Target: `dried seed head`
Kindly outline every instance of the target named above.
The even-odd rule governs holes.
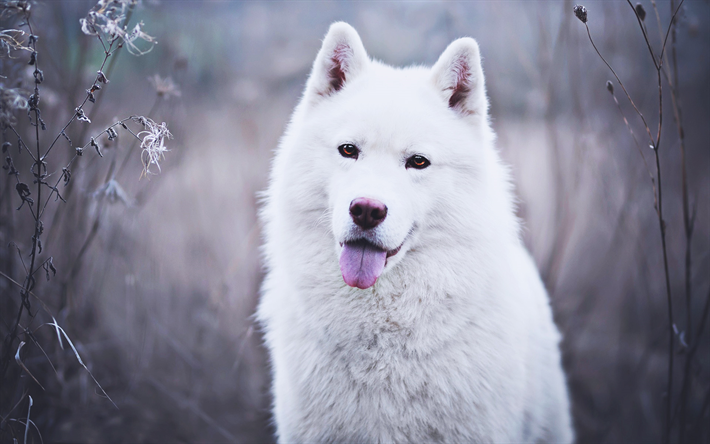
[[[581,21],[586,24],[587,22],[587,10],[584,6],[580,5],[575,5],[574,8],[574,13],[577,18]]]
[[[41,84],[44,80],[43,73],[44,72],[38,69],[35,69],[34,73],[33,74],[35,79],[35,83],[37,84]]]
[[[145,130],[137,134],[141,140],[141,148],[142,150],[141,157],[143,164],[143,175],[147,176],[150,174],[154,174],[151,170],[151,166],[154,165],[160,170],[159,162],[163,159],[165,154],[168,150],[165,146],[165,139],[172,139],[172,135],[168,129],[166,123],[158,124],[151,119],[143,116],[134,116],[132,120],[143,125]]]
[[[31,208],[35,200],[29,197],[31,193],[28,186],[24,183],[17,182],[16,186],[16,190],[20,197],[22,201],[21,205],[16,209],[19,210],[26,202]]]
[[[66,187],[69,183],[71,179],[71,169],[70,171],[67,167],[63,167],[65,168],[62,168],[62,178],[64,182],[64,184]]]
[[[38,108],[40,100],[39,90],[37,90],[37,92],[33,94],[28,98],[28,103],[27,101],[30,110],[34,110]]]
[[[636,13],[641,21],[644,21],[646,14],[645,10],[640,2],[635,5],[635,9]]]
[[[94,21],[93,16],[92,18],[90,14],[90,18],[84,18],[80,19],[81,29],[84,34],[89,35],[98,35],[98,31],[96,27],[95,25],[94,27]]]
[[[19,178],[19,172],[15,167],[11,157],[8,154],[5,159],[5,164],[2,168],[7,171],[9,175],[14,175]]]
[[[150,36],[143,31],[143,22],[139,23],[131,30],[128,29],[126,19],[130,14],[126,14],[127,10],[135,6],[138,0],[99,0],[97,5],[91,10],[85,18],[80,19],[81,29],[84,34],[92,36],[99,36],[102,34],[110,40],[119,39],[118,47],[127,46],[130,53],[137,55],[142,55],[151,50],[157,42]],[[142,40],[141,48],[136,44]]]
[[[606,83],[606,87],[609,92],[613,95],[614,93],[614,88],[613,84],[609,79]]]
[[[110,82],[102,71],[98,71],[97,74],[97,80],[102,83],[106,84]]]
[[[82,108],[76,108],[75,110],[76,116],[79,121],[83,121],[89,123],[91,123],[91,120],[85,114]]]
[[[90,141],[90,145],[95,148],[95,149],[97,153],[100,157],[103,157],[103,155],[101,151],[99,146],[93,137],[91,137]]]

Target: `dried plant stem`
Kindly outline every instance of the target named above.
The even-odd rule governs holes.
[[[31,54],[27,63],[34,71],[34,88],[29,98],[18,105],[15,97],[13,105],[3,110],[3,129],[11,129],[4,136],[16,135],[20,158],[26,158],[18,170],[8,149],[13,144],[9,141],[3,142],[3,152],[7,154],[4,168],[9,173],[4,182],[9,190],[14,178],[15,187],[21,201],[18,209],[24,221],[30,215],[34,223],[26,221],[27,234],[32,231],[31,247],[22,249],[13,242],[9,243],[17,250],[18,258],[8,258],[8,270],[0,271],[0,279],[5,279],[17,288],[12,290],[20,298],[8,300],[0,361],[0,391],[3,395],[3,404],[12,400],[4,398],[7,393],[15,399],[19,394],[15,384],[25,385],[18,377],[29,376],[43,390],[39,380],[30,371],[27,353],[30,347],[39,349],[62,382],[60,375],[35,334],[39,328],[48,325],[55,327],[60,348],[64,349],[64,343],[68,343],[80,365],[85,369],[103,395],[116,406],[80,357],[77,349],[44,302],[35,295],[43,269],[48,280],[57,273],[52,256],[47,256],[44,218],[51,199],[66,201],[61,193],[69,194],[73,187],[60,191],[59,186],[63,180],[66,186],[72,184],[70,168],[89,146],[103,157],[97,138],[106,133],[109,141],[117,139],[118,134],[114,127],[120,125],[140,141],[147,143],[144,149],[152,156],[168,151],[163,141],[171,136],[166,124],[159,125],[144,116],[131,116],[108,127],[84,145],[75,146],[67,133],[70,128],[78,127],[82,144],[92,122],[83,108],[93,102],[92,113],[97,111],[97,98],[103,98],[103,94],[94,94],[109,82],[104,69],[111,70],[116,62],[117,51],[125,45],[130,53],[145,54],[132,42],[137,39],[154,44],[154,39],[141,30],[142,22],[130,32],[124,24],[132,14],[136,2],[115,2],[109,8],[105,2],[99,2],[81,22],[83,34],[97,37],[104,51],[103,60],[90,88],[83,98],[57,134],[40,134],[48,128],[42,118],[40,102],[40,84],[45,80],[38,58],[38,36],[34,34],[30,2],[8,2],[0,7],[4,19],[8,9],[13,19],[23,20],[19,26],[27,27],[29,31],[9,30],[29,37],[27,45],[15,40],[7,47],[4,31],[0,32],[8,57],[12,48],[26,50]],[[117,156],[113,156],[106,178],[104,192],[99,202],[96,219],[70,271],[70,279],[77,275],[81,261],[96,236],[104,208],[116,194],[126,203],[125,192],[117,183],[111,183],[117,164]],[[28,395],[26,390],[13,408],[8,411],[6,405],[2,407],[7,416],[0,415],[0,432],[8,432],[16,442],[37,441],[30,428],[34,428],[41,442],[42,437],[37,426],[30,416],[33,400],[30,396],[26,418],[8,417]],[[8,112],[26,109],[29,125],[35,127],[34,134],[23,134],[12,126],[16,117]],[[50,170],[49,157],[62,137],[68,142],[70,154],[53,156],[65,157],[56,170]],[[0,196],[0,206],[7,204],[10,217],[9,238],[13,239],[12,228],[13,200],[8,192]],[[32,325],[39,317],[43,308],[54,322],[43,324],[32,331]],[[136,134],[124,125],[129,119],[143,125],[143,131]],[[75,99],[81,76],[76,76],[77,81],[69,95],[69,104]],[[20,173],[28,166],[36,188]],[[54,223],[49,226],[49,238],[59,224]],[[14,360],[21,369],[18,373],[9,364]],[[13,269],[25,278],[13,278]],[[57,211],[53,220],[58,221],[56,216],[67,212]],[[23,425],[24,435],[19,430],[18,424]],[[3,108],[7,98],[3,94]]]
[[[50,230],[47,236],[47,239],[50,244],[60,226],[60,223],[65,212],[58,211],[54,213],[50,226]],[[119,53],[117,48],[112,54],[111,60],[108,65],[105,72],[106,77],[110,78],[111,74]],[[103,94],[97,96],[97,97],[92,111],[95,115],[102,101]],[[88,131],[89,126],[84,126],[81,132],[78,140],[84,140]],[[74,188],[72,182],[67,187],[65,195],[67,198],[71,195]],[[133,9],[131,8],[127,16],[127,20],[130,19],[130,16]],[[108,57],[106,56],[100,70],[103,71],[103,67]],[[82,105],[83,106],[88,98],[88,93]]]
[[[654,204],[657,204],[656,199],[657,194],[655,180],[652,174],[642,150],[640,145],[632,128],[622,109],[616,96],[612,93],[613,99],[621,115],[623,120],[633,139],[638,152],[642,159],[644,163],[645,168],[649,176],[653,191],[654,200]]]
[[[120,53],[118,50],[120,47],[115,51],[114,50],[104,74],[109,78],[111,78],[113,70],[119,57]],[[92,108],[92,112],[95,116],[102,105],[104,96],[103,94],[96,97],[96,101]],[[129,24],[134,11],[135,4],[131,3],[123,23],[127,26]],[[78,140],[84,140],[87,135],[89,127],[88,126],[84,126],[81,131]],[[103,40],[99,39],[104,47]],[[103,72],[103,64],[101,69]]]
[[[93,242],[98,232],[101,222],[101,218],[105,204],[105,197],[100,197],[100,202],[97,209],[95,217],[89,232],[76,257],[73,262],[70,272],[66,281],[63,285],[63,300],[68,301],[73,283],[81,269],[81,264],[84,256]],[[127,127],[124,128],[135,138],[127,153],[122,164],[116,174],[116,161],[115,156],[112,160],[105,178],[104,185],[119,175],[126,164],[129,157],[134,147],[141,141],[140,137]],[[109,128],[124,124],[124,122],[131,120],[133,116],[121,120],[113,124]],[[149,114],[154,112],[158,103],[157,98]],[[105,133],[109,129],[105,129],[101,134]]]
[[[674,322],[672,298],[669,275],[666,240],[666,226],[663,217],[662,194],[662,179],[659,153],[662,127],[663,110],[662,105],[662,91],[661,62],[657,61],[641,18],[632,3],[627,0],[636,17],[657,72],[657,77],[659,104],[659,114],[657,135],[655,140],[650,137],[655,157],[656,171],[656,176],[658,184],[657,191],[657,205],[656,209],[661,237],[668,316],[668,330],[669,338],[667,383],[666,394],[666,410],[663,442],[667,444],[670,440],[670,432],[672,424],[673,379],[674,361]]]
[[[663,443],[669,443],[671,431],[673,424],[672,412],[673,390],[674,350],[675,334],[672,297],[670,283],[666,242],[666,225],[663,219],[661,169],[659,155],[663,117],[662,98],[662,71],[665,49],[668,37],[675,21],[676,16],[684,1],[682,0],[673,14],[661,48],[660,55],[657,60],[641,18],[631,1],[627,0],[627,4],[630,6],[636,17],[643,34],[644,39],[657,72],[657,77],[659,104],[658,132],[655,142],[651,139],[655,155],[658,185],[657,192],[658,197],[657,214],[661,236],[667,301],[668,317],[669,324],[668,328],[669,338],[668,365],[668,373],[666,397],[666,416],[663,439]]]
[[[31,409],[33,405],[33,400],[31,396],[29,396],[29,403],[27,413],[27,418],[25,426],[24,441],[25,444],[27,443],[28,433],[29,432],[30,418]]]
[[[673,416],[673,421],[675,420],[676,414],[680,413],[679,432],[679,443],[685,442],[685,434],[687,426],[686,421],[687,395],[688,395],[691,376],[690,373],[692,360],[693,360],[701,342],[702,336],[710,311],[710,290],[709,290],[700,319],[697,333],[694,337],[690,337],[690,341],[689,348],[686,354],[686,358],[683,376],[683,381],[680,401]]]
[[[614,70],[602,55],[593,41],[589,27],[587,23],[584,23],[586,28],[589,39],[596,52],[612,73],[615,77],[617,81],[622,88],[627,98],[631,104],[638,115],[639,115],[643,122],[646,130],[650,139],[653,140],[650,129],[643,115],[640,111],[631,97],[623,83],[619,77]]]
[[[650,146],[654,150],[657,187],[654,187],[655,208],[660,229],[667,303],[669,343],[668,356],[668,374],[666,394],[666,411],[663,438],[664,443],[670,442],[670,434],[673,423],[672,418],[673,384],[675,329],[673,311],[673,304],[670,283],[666,237],[666,225],[663,218],[662,181],[660,158],[660,144],[662,132],[663,114],[663,99],[662,76],[665,47],[677,14],[684,1],[682,0],[674,12],[664,39],[660,54],[657,59],[650,42],[647,31],[642,18],[637,10],[631,2],[626,0],[636,17],[657,73],[658,105],[658,127],[656,136],[654,137],[643,115],[633,101],[622,81],[594,44],[585,16],[582,21],[585,25],[590,42],[599,56],[615,77],[636,112],[641,118],[649,138]],[[627,121],[624,116],[625,122],[635,140],[636,139]],[[614,96],[615,101],[621,112],[618,102]],[[669,81],[673,94],[673,84]]]
[[[44,213],[45,209],[46,209],[51,198],[53,193],[59,194],[57,190],[58,190],[58,186],[64,176],[60,175],[56,182],[54,186],[47,197],[43,205],[39,216],[41,217]],[[78,157],[78,155],[74,154],[68,163],[65,168],[69,168],[74,162]]]
[[[678,133],[681,159],[681,183],[683,218],[685,237],[685,267],[684,271],[686,322],[685,335],[690,341],[694,341],[692,322],[692,311],[691,307],[692,293],[691,271],[692,267],[691,249],[694,220],[694,215],[690,215],[687,179],[684,130],[682,120],[682,109],[680,105],[680,92],[678,87],[679,79],[676,46],[676,27],[671,25],[671,62],[672,74],[664,70],[670,89],[674,119]],[[695,353],[687,353],[685,361],[680,399],[679,401],[680,417],[678,438],[681,443],[685,442],[686,424],[686,413],[690,381],[690,367]],[[675,1],[671,0],[670,5],[673,15],[672,24],[675,20],[675,16],[680,7],[675,8]],[[660,19],[655,1],[651,0],[653,5],[659,26],[659,33],[663,34],[660,25]],[[691,349],[696,349],[695,344],[691,342]]]
[[[670,28],[671,44],[671,59],[672,75],[666,68],[662,71],[670,88],[672,107],[679,139],[679,145],[681,156],[681,173],[683,216],[686,241],[685,270],[686,321],[686,333],[688,337],[692,338],[691,295],[691,261],[690,246],[692,237],[694,217],[690,212],[687,179],[685,148],[685,137],[682,119],[682,108],[680,102],[680,93],[678,85],[679,80],[676,45],[676,27]],[[659,35],[663,36],[660,19],[655,0],[651,0],[657,19],[659,30]],[[675,1],[671,0],[670,4],[671,10],[674,14],[673,22],[678,11],[675,6]]]
[[[662,243],[664,270],[666,289],[669,329],[668,372],[666,402],[666,424],[664,436],[664,442],[670,442],[670,431],[672,424],[671,418],[672,404],[673,373],[674,365],[674,344],[675,340],[674,335],[673,307],[670,284],[666,242],[666,226],[663,219],[662,206],[662,193],[661,172],[658,145],[654,150],[656,162],[658,185],[657,191],[658,197],[658,205],[657,212]]]
[[[110,43],[108,49],[105,49],[105,54],[104,59],[99,70],[95,78],[93,83],[94,85],[99,83],[100,72],[103,72],[104,67],[109,57],[113,54],[112,50],[115,43],[118,39],[116,36]],[[51,151],[63,134],[65,134],[65,130],[71,125],[78,116],[78,112],[75,112],[72,116],[69,121],[64,127],[57,135],[53,141],[48,148],[46,152],[43,157],[46,157]],[[89,99],[90,95],[87,93],[84,99],[81,104],[77,108],[77,110],[82,110],[86,103]]]
[[[134,137],[133,142],[126,153],[123,161],[113,177],[119,177],[124,170],[128,162],[133,151],[138,144],[141,140],[139,136],[129,129],[128,130]],[[160,97],[156,95],[156,99],[150,110],[146,116],[153,116],[157,109],[160,102]]]
[[[684,130],[682,120],[682,109],[680,103],[679,79],[676,46],[676,29],[674,25],[670,28],[671,46],[671,62],[672,74],[666,69],[662,70],[669,86],[671,97],[674,120],[678,134],[681,159],[681,183],[683,218],[685,237],[685,264],[684,275],[686,320],[685,337],[690,341],[690,348],[694,348],[694,341],[691,304],[692,298],[692,288],[691,275],[692,265],[691,248],[695,213],[690,214],[687,179]],[[680,411],[679,431],[678,436],[679,442],[685,442],[686,425],[686,413],[691,375],[690,374],[690,367],[695,354],[688,352],[685,357],[684,369],[679,403],[676,408],[676,412]],[[657,20],[660,36],[663,37],[659,12],[655,1],[651,0]],[[673,15],[672,24],[680,7],[675,8],[675,1],[671,0],[670,5]],[[671,422],[674,422],[676,417],[675,412]],[[661,63],[666,61],[661,59]]]
[[[30,155],[33,161],[34,162],[38,161],[37,160],[35,156],[26,144],[25,144],[20,135],[17,131],[12,125],[8,125],[8,127],[15,135],[18,139],[18,142],[20,146],[24,148],[26,152]]]
[[[6,374],[11,358],[13,343],[17,337],[19,325],[25,308],[26,308],[31,317],[29,297],[29,293],[34,286],[35,281],[33,277],[42,227],[41,220],[39,216],[39,207],[35,213],[27,203],[35,221],[34,234],[32,238],[32,244],[30,256],[30,266],[25,278],[24,284],[20,294],[21,301],[15,321],[9,333],[4,340],[0,368],[0,384],[4,384]],[[36,101],[33,105],[35,113],[35,120],[36,156],[33,156],[34,161],[33,166],[33,174],[35,175],[37,184],[37,197],[38,207],[41,200],[41,192],[43,183],[42,178],[44,163],[41,157],[40,148],[40,138],[39,134],[40,126],[40,112],[38,107],[39,87],[39,82],[35,80],[34,96]],[[39,70],[39,62],[36,58],[36,39],[31,39],[30,44],[35,56],[35,73]],[[31,35],[34,35],[30,21],[29,12],[27,12],[26,21],[28,27]]]
[[[130,115],[130,117],[120,120],[106,128],[92,138],[92,139],[97,140],[100,136],[104,134],[108,134],[109,129],[113,128],[119,125],[121,125],[125,122],[130,120],[134,117]],[[46,200],[42,207],[40,217],[44,212],[46,208],[53,193],[58,193],[57,188],[64,176],[60,175],[55,184],[54,187],[50,187],[52,190]],[[76,153],[70,160],[65,168],[69,168],[78,157]],[[90,146],[91,142],[87,142],[82,148],[84,150]]]

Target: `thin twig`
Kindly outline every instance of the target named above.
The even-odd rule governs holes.
[[[651,44],[648,38],[647,32],[642,20],[633,4],[628,0],[627,2],[633,11],[635,16],[642,31],[643,37],[647,47],[649,51],[655,67],[657,71],[659,69],[659,65],[657,61]]]
[[[15,130],[14,126],[8,124],[7,128],[9,128],[15,134],[18,139],[18,144],[22,147],[24,147],[25,151],[30,155],[33,161],[34,162],[38,161],[37,160],[32,152],[22,139],[18,132]]]
[[[653,191],[654,201],[654,207],[657,203],[656,198],[657,194],[655,180],[644,155],[640,145],[631,126],[630,125],[618,101],[613,92],[612,91],[612,96],[615,103],[621,115],[623,120],[633,139],[638,152],[642,159],[644,163],[645,168],[649,176]]]
[[[588,34],[589,39],[592,45],[599,56],[610,70],[617,80],[617,81],[622,88],[627,98],[633,107],[636,112],[642,120],[650,138],[653,139],[651,135],[650,129],[643,115],[638,108],[628,92],[625,87],[623,83],[611,66],[601,54],[595,44],[593,40],[587,23],[584,23]]]
[[[31,409],[33,405],[33,401],[32,396],[29,396],[29,402],[27,414],[27,421],[25,429],[24,440],[24,444],[27,444],[28,432],[29,432],[30,416]]]
[[[674,344],[675,340],[674,333],[675,328],[674,321],[672,297],[670,283],[666,237],[666,225],[663,217],[662,194],[662,182],[660,160],[660,146],[663,117],[662,63],[666,44],[669,33],[674,23],[675,17],[683,2],[682,0],[672,17],[658,61],[655,55],[642,19],[633,4],[628,0],[627,2],[633,11],[643,35],[646,44],[657,72],[658,106],[658,128],[655,140],[646,121],[636,106],[617,74],[601,54],[594,43],[585,17],[582,21],[585,25],[589,39],[595,50],[616,78],[634,108],[641,118],[648,134],[651,147],[654,151],[656,170],[657,187],[654,191],[657,215],[661,237],[668,316],[669,349],[668,354],[668,375],[666,397],[666,413],[663,442],[667,444],[670,440],[670,433],[672,426],[673,372],[674,366]]]
[[[75,346],[63,328],[56,323],[56,319],[52,321],[54,322],[43,324],[52,326],[59,331],[60,331],[70,346],[76,358],[79,363],[87,372],[101,392],[114,406],[117,410],[119,408],[106,392],[93,375],[81,358],[76,347]]]
[[[0,414],[0,418],[2,419],[2,422],[0,422],[0,428],[4,427],[4,423],[9,420],[8,419],[10,415],[22,402],[28,394],[29,393],[27,389],[25,389],[16,404],[10,409],[8,413],[4,416]]]
[[[682,121],[682,111],[680,102],[679,79],[676,46],[676,28],[674,24],[679,10],[684,0],[675,8],[674,0],[670,0],[671,11],[675,10],[668,29],[671,34],[671,68],[673,72],[672,80],[669,72],[667,76],[670,89],[675,121],[680,142],[681,166],[681,184],[683,217],[685,237],[685,262],[684,279],[685,283],[686,335],[691,341],[691,352],[686,354],[679,404],[680,413],[678,438],[680,443],[685,442],[688,397],[690,390],[690,381],[691,377],[690,370],[700,336],[696,339],[693,338],[693,328],[691,310],[692,289],[691,274],[692,267],[691,248],[693,229],[693,224],[689,209],[684,132]],[[701,321],[703,327],[707,314],[708,304],[710,300],[709,295]],[[666,31],[666,41],[669,35]]]
[[[666,397],[666,419],[663,440],[666,443],[670,442],[670,436],[672,425],[673,375],[674,365],[674,345],[675,341],[673,307],[669,273],[666,239],[666,225],[663,219],[662,194],[662,181],[659,150],[661,138],[663,115],[663,109],[662,78],[661,74],[663,53],[665,49],[665,40],[658,62],[655,55],[642,20],[633,4],[628,0],[627,1],[635,15],[657,72],[658,106],[658,127],[656,139],[650,137],[656,163],[656,177],[658,182],[657,193],[657,214],[661,238],[666,292],[668,316],[669,349],[668,354],[668,373]],[[673,24],[673,18],[669,26],[669,31]],[[665,35],[667,41],[668,33]]]
[[[675,340],[674,335],[673,307],[670,284],[665,232],[666,228],[662,212],[662,193],[661,172],[659,154],[659,149],[654,150],[655,155],[658,183],[658,218],[662,244],[664,269],[666,288],[668,314],[669,330],[668,379],[667,381],[666,424],[664,438],[665,443],[670,442],[670,429],[672,425],[671,417],[672,407],[673,372],[674,364],[674,344]]]
[[[685,0],[681,0],[681,1],[673,14],[668,28],[664,39],[660,57],[659,62],[662,66],[664,54],[669,34],[672,28],[674,28],[675,20],[678,13]]]
[[[40,214],[40,218],[44,213],[44,212],[48,205],[49,201],[54,193],[58,193],[58,187],[61,181],[64,177],[64,174],[61,174],[57,180],[53,188],[50,186],[50,192],[42,207]],[[72,157],[69,162],[64,168],[67,169],[71,166],[78,157],[79,156],[75,153]]]
[[[39,216],[39,209],[34,213],[28,203],[28,205],[35,221],[34,234],[32,238],[31,258],[29,270],[25,269],[27,273],[22,291],[20,292],[21,302],[15,320],[9,332],[4,339],[3,344],[2,357],[0,360],[0,384],[5,384],[5,376],[10,363],[11,351],[14,342],[17,337],[18,326],[22,318],[25,307],[31,316],[28,292],[31,291],[35,281],[32,277],[40,239],[42,225]],[[35,74],[35,86],[34,93],[35,101],[32,106],[35,112],[36,146],[37,153],[33,163],[35,171],[33,172],[37,181],[37,199],[38,205],[41,200],[42,178],[42,171],[43,165],[40,152],[40,139],[39,135],[40,123],[40,115],[38,99],[39,95],[39,82]],[[36,38],[29,41],[33,51],[35,70],[36,74],[39,70],[39,61],[37,55]],[[27,9],[25,20],[29,30],[30,35],[34,35],[31,24],[29,12]]]
[[[117,171],[114,177],[120,177],[126,166],[128,162],[133,151],[137,145],[137,142],[142,140],[137,134],[133,132],[130,128],[126,127],[126,130],[130,132],[134,137],[135,139],[129,148],[125,156],[123,161]],[[160,97],[156,95],[156,99],[147,116],[152,116],[155,112],[157,108],[160,101]]]
[[[104,73],[110,80],[114,68],[121,53],[121,45],[112,52],[112,55]],[[96,101],[92,107],[92,114],[97,115],[103,102],[104,94],[96,95]],[[124,26],[128,26],[132,17],[136,3],[131,2],[123,22]],[[88,126],[83,126],[81,131],[80,131],[78,140],[84,140],[89,128]]]
[[[95,140],[104,134],[108,134],[109,129],[122,124],[127,121],[131,120],[135,116],[131,116],[118,121],[111,125],[96,135],[91,138]],[[41,216],[46,208],[53,193],[58,193],[57,188],[64,176],[60,175],[55,184],[54,187],[50,187],[50,194],[47,199],[43,205],[40,215]],[[64,168],[69,168],[72,164],[78,157],[76,153],[70,161]],[[82,148],[82,150],[87,148],[92,142],[87,142]],[[133,132],[129,130],[134,136],[140,140]]]
[[[68,127],[74,122],[78,115],[78,110],[82,110],[86,103],[89,99],[90,95],[88,92],[81,104],[77,107],[77,111],[73,113],[73,114],[69,121],[57,135],[53,141],[49,146],[43,157],[46,158],[53,148],[58,140],[62,137]],[[93,83],[93,85],[99,84],[99,72],[102,72],[105,65],[108,59],[112,53],[110,52],[112,48],[114,43],[119,39],[116,37],[110,42],[109,51],[105,55],[104,59],[98,72]]]
[[[690,343],[690,347],[686,355],[680,399],[679,403],[675,410],[673,417],[673,421],[675,421],[676,415],[680,414],[679,431],[679,443],[685,442],[686,421],[687,409],[687,398],[690,390],[691,368],[693,359],[702,341],[702,336],[707,319],[710,312],[710,290],[708,293],[701,316],[696,338],[689,337]]]

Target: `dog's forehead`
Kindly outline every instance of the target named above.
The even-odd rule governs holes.
[[[380,65],[374,65],[365,73],[354,81],[348,90],[343,91],[346,100],[350,100],[354,106],[365,112],[377,112],[386,113],[389,119],[397,118],[397,116],[410,117],[431,113],[431,106],[441,102],[441,98],[436,96],[433,83],[430,78],[429,69],[419,68],[412,68],[398,69]]]
[[[396,69],[385,66],[377,66],[356,79],[333,100],[332,117],[338,122],[339,132],[344,137],[359,137],[366,138],[368,142],[376,142],[371,139],[385,139],[391,143],[377,145],[391,147],[397,149],[432,138],[450,116],[443,101],[436,91],[430,79],[428,69],[419,68]]]

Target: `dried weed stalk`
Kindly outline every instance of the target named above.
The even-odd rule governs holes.
[[[30,417],[33,400],[28,391],[19,392],[15,389],[21,385],[20,376],[24,373],[43,391],[43,386],[31,371],[31,366],[24,359],[29,348],[35,347],[41,351],[54,369],[54,365],[36,337],[37,330],[46,325],[54,327],[59,345],[63,350],[65,339],[79,364],[86,370],[100,391],[109,401],[113,402],[90,371],[64,329],[59,324],[46,303],[34,293],[39,272],[49,280],[58,273],[53,258],[43,251],[43,241],[46,227],[43,218],[50,202],[66,201],[65,191],[72,181],[72,168],[79,158],[88,153],[103,157],[101,145],[107,141],[115,141],[124,130],[142,148],[143,175],[153,174],[167,151],[165,141],[172,137],[165,123],[158,124],[145,116],[130,116],[114,123],[91,137],[85,143],[75,146],[66,132],[71,125],[82,125],[83,140],[91,120],[85,108],[88,102],[95,103],[100,91],[109,84],[110,65],[106,70],[107,61],[111,58],[113,63],[119,50],[124,47],[132,54],[141,55],[150,52],[156,41],[144,32],[142,22],[129,29],[128,22],[137,1],[133,0],[101,0],[80,23],[83,33],[98,39],[104,52],[103,60],[81,103],[75,107],[69,120],[56,135],[48,139],[42,134],[48,128],[42,116],[40,87],[46,77],[40,67],[40,55],[37,44],[40,35],[33,30],[32,11],[34,4],[26,1],[6,1],[0,4],[0,16],[5,21],[17,22],[15,28],[0,30],[0,57],[33,66],[33,88],[28,91],[15,85],[16,79],[0,78],[0,126],[5,140],[2,145],[3,167],[15,189],[20,215],[30,221],[33,227],[29,252],[12,243],[17,252],[23,278],[16,279],[12,270],[0,271],[0,276],[19,289],[18,309],[13,313],[4,311],[1,315],[4,326],[0,365],[0,419],[0,437],[27,443],[33,432],[41,439],[39,430]],[[132,199],[117,181],[114,157],[107,178],[94,195],[103,201],[132,205]],[[66,142],[71,153],[68,163],[57,166],[49,157],[62,140]],[[71,268],[70,280],[75,276],[80,262],[95,233],[94,227]],[[53,321],[32,327],[38,313],[31,296]],[[31,159],[31,183],[24,176],[28,173],[15,165],[24,157]],[[32,134],[24,134],[16,116],[26,112]],[[27,417],[17,419],[15,410],[27,399]],[[22,370],[8,375],[8,369],[13,361]],[[9,291],[3,298],[13,297]],[[132,130],[129,125],[137,126],[137,131]]]
[[[649,168],[639,142],[614,93],[614,85],[610,80],[606,86],[619,110],[649,173],[653,190],[654,204],[659,226],[663,259],[668,320],[668,334],[669,338],[667,386],[665,396],[665,416],[662,439],[665,444],[670,442],[672,429],[678,419],[678,442],[683,443],[688,442],[687,432],[691,425],[687,417],[688,397],[691,377],[690,370],[700,342],[710,309],[710,294],[707,295],[697,331],[693,331],[691,303],[691,244],[696,211],[690,211],[687,181],[684,135],[678,85],[678,66],[676,52],[676,19],[685,0],[680,1],[677,5],[671,0],[671,19],[664,33],[655,0],[651,0],[656,17],[662,45],[659,52],[655,51],[650,41],[645,21],[647,14],[641,2],[634,5],[627,0],[636,18],[657,75],[658,115],[658,126],[655,135],[643,114],[639,109],[616,72],[602,55],[593,40],[588,23],[588,11],[584,6],[576,5],[573,11],[576,17],[584,24],[591,44],[596,52],[611,72],[621,87],[627,99],[640,119],[647,134],[649,147],[653,152],[655,160],[655,177]],[[667,226],[663,216],[663,201],[660,157],[663,116],[663,79],[665,79],[671,96],[673,113],[678,135],[681,154],[681,171],[683,214],[685,238],[685,275],[686,329],[680,332],[674,320],[674,309],[670,283],[666,237]],[[678,402],[674,411],[673,373],[676,341],[679,343],[680,351],[685,353],[685,367]],[[667,67],[667,44],[671,36],[671,59],[672,73]]]

